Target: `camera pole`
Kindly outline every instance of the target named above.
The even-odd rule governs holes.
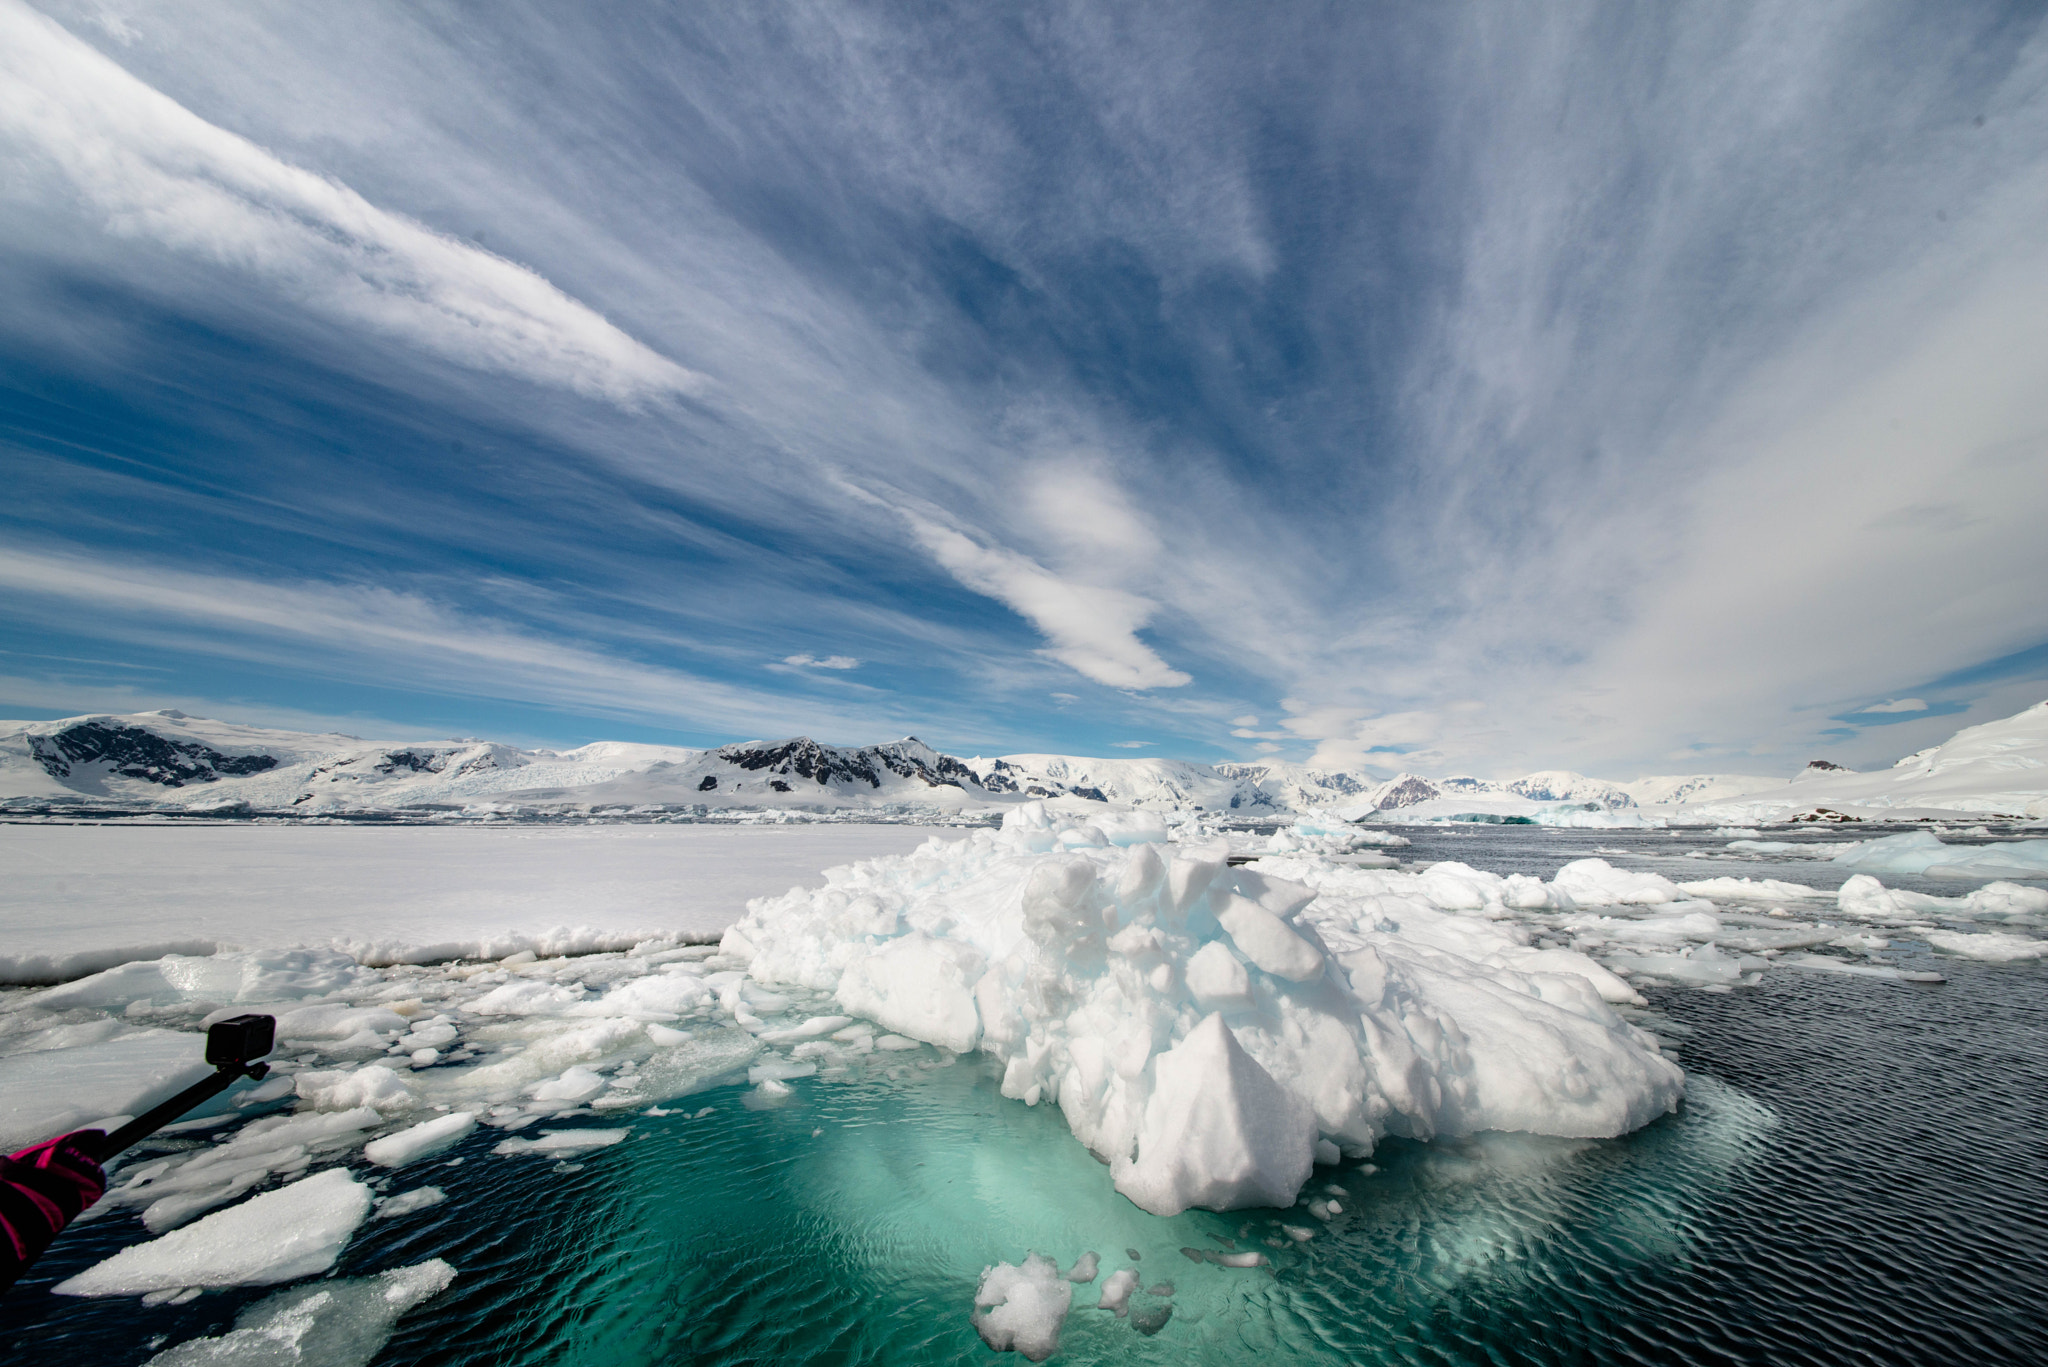
[[[6,1292],[75,1218],[105,1193],[105,1162],[244,1077],[260,1079],[271,1070],[257,1061],[273,1048],[276,1021],[268,1015],[247,1014],[212,1024],[208,1031],[204,1059],[216,1072],[107,1135],[94,1128],[72,1132],[9,1155],[0,1155],[0,1292]]]
[[[189,1087],[105,1136],[93,1146],[97,1160],[102,1164],[232,1085],[241,1078],[261,1079],[270,1071],[267,1064],[248,1061],[269,1052],[274,1040],[274,1019],[268,1016],[246,1015],[217,1023],[209,1031],[205,1061],[215,1065],[216,1073]]]

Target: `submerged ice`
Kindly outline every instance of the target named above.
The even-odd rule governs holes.
[[[825,888],[756,902],[721,945],[759,981],[834,992],[846,1011],[952,1051],[983,1050],[1004,1062],[1004,1095],[1059,1106],[1076,1137],[1110,1166],[1119,1191],[1153,1213],[1292,1204],[1321,1145],[1364,1156],[1386,1135],[1426,1138],[1504,1129],[1580,1138],[1620,1135],[1676,1107],[1684,1073],[1609,1003],[1636,999],[1631,987],[1581,953],[1536,945],[1513,923],[1445,911],[1578,904],[1544,883],[1439,863],[1420,875],[1344,866],[1314,857],[1274,855],[1255,868],[1230,866],[1223,844],[1168,844],[1165,824],[1145,813],[1085,822],[1054,817],[1036,803],[1008,814],[1003,829],[833,871]],[[1596,859],[1575,874],[1578,897],[1637,903],[1662,893]]]

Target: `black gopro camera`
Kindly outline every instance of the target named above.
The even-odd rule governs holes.
[[[275,1019],[269,1015],[245,1014],[215,1023],[208,1030],[204,1062],[217,1067],[240,1067],[261,1058],[272,1050],[275,1040]]]

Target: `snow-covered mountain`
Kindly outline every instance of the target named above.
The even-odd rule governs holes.
[[[1110,759],[1041,754],[959,759],[910,738],[882,745],[838,748],[802,738],[697,749],[604,741],[566,751],[530,750],[473,738],[426,743],[378,743],[351,736],[255,728],[167,711],[0,724],[0,808],[68,806],[321,814],[382,811],[791,808],[923,814],[988,810],[1033,799],[1277,819],[1308,811],[1409,820],[1476,814],[1506,817],[1586,812],[1585,824],[1611,824],[1636,808],[1646,817],[1726,823],[1787,819],[1821,806],[1853,815],[1903,814],[1910,809],[2017,817],[2048,817],[2048,702],[2009,719],[1972,728],[1881,773],[1862,773],[1815,761],[1791,781],[1743,775],[1657,776],[1620,784],[1558,769],[1506,781],[1402,773],[1390,779],[1277,762],[1206,765],[1163,759]]]
[[[1380,785],[1374,777],[1317,771],[1280,763],[1210,766],[1159,759],[1105,759],[1031,754],[962,760],[910,739],[856,748],[830,746],[805,738],[698,749],[600,742],[568,751],[530,750],[475,739],[403,744],[248,727],[164,711],[0,725],[0,802],[16,806],[74,802],[201,811],[227,808],[304,813],[493,807],[523,809],[716,807],[901,808],[953,811],[1035,800],[1278,816],[1359,802]]]
[[[1727,822],[1779,821],[1820,807],[1869,820],[1937,812],[2016,818],[2048,818],[2048,701],[2010,717],[1966,728],[1946,742],[1900,759],[1888,770],[1861,773],[1822,760],[1809,763],[1792,781],[1717,800],[1692,799],[1684,814]]]
[[[1706,774],[1702,775],[1670,775],[1650,776],[1616,785],[1630,795],[1638,806],[1670,805],[1724,799],[1785,785],[1782,778],[1750,775]]]

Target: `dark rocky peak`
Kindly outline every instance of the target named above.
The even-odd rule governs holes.
[[[1393,809],[1428,801],[1441,796],[1442,792],[1438,785],[1423,776],[1404,773],[1387,782],[1373,798],[1375,806],[1383,810]]]
[[[786,741],[745,743],[720,747],[715,753],[718,759],[748,771],[764,771],[790,778],[806,779],[825,787],[837,782],[880,789],[886,774],[922,781],[929,786],[962,786],[963,782],[976,782],[972,771],[952,756],[940,755],[914,738],[885,745],[848,749],[822,745],[805,736]]]
[[[402,771],[417,773],[439,773],[446,769],[452,752],[418,748],[388,751],[374,767],[378,773],[390,774]]]
[[[76,766],[105,765],[112,774],[172,787],[264,772],[276,767],[280,760],[269,754],[228,755],[196,741],[176,741],[143,727],[97,718],[77,723],[49,736],[30,736],[30,747],[37,760],[52,777],[69,778]]]

